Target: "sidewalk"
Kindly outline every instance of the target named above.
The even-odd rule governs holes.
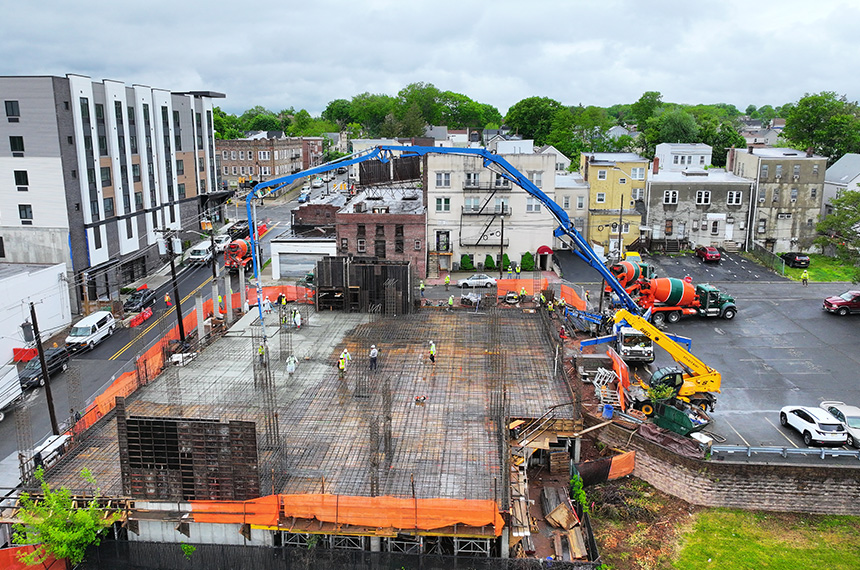
[[[464,279],[474,274],[478,274],[483,273],[491,277],[498,279],[498,270],[488,271],[483,271],[476,270],[472,271],[442,272],[439,277],[423,279],[426,286],[444,285],[445,275],[450,275],[450,287],[457,288],[457,283],[459,279]],[[523,272],[517,277],[516,272],[506,272],[502,274],[502,279],[523,279],[530,280],[534,278],[534,272]],[[559,283],[563,280],[553,271],[541,271],[541,278],[546,279],[548,283]]]

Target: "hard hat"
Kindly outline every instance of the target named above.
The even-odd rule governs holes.
[[[373,349],[377,347],[375,345],[371,345],[372,350]]]
[[[429,342],[430,344],[434,344],[434,341],[430,340]]]

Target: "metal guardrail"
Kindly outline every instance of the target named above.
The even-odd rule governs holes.
[[[777,454],[784,458],[791,456],[817,456],[821,459],[828,457],[853,457],[860,460],[860,450],[849,450],[826,448],[822,447],[820,450],[807,448],[765,447],[741,446],[719,445],[713,445],[711,448],[712,455],[721,453],[730,455],[735,453],[742,454],[749,458],[753,453],[770,454]]]

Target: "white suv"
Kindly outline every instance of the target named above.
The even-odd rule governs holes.
[[[841,446],[847,443],[848,434],[840,421],[824,409],[804,406],[785,406],[780,411],[779,417],[781,425],[795,429],[802,435],[804,443],[808,446],[814,443],[832,446]]]

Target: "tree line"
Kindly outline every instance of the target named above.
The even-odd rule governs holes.
[[[720,167],[725,165],[727,149],[746,145],[740,133],[743,118],[760,119],[766,127],[777,117],[786,120],[780,144],[803,149],[810,148],[834,162],[847,152],[860,152],[860,111],[857,104],[833,92],[806,95],[798,101],[775,107],[748,105],[743,112],[733,105],[722,103],[693,105],[665,102],[660,91],[646,91],[636,102],[605,107],[576,105],[570,106],[550,98],[536,96],[523,99],[512,106],[504,117],[495,106],[475,101],[463,94],[440,90],[431,83],[417,82],[404,87],[397,95],[362,93],[351,98],[331,100],[319,117],[313,117],[305,110],[290,108],[274,112],[257,105],[239,116],[228,114],[216,107],[214,117],[216,137],[226,139],[240,138],[244,132],[262,130],[283,131],[289,136],[319,136],[326,132],[345,132],[352,138],[408,138],[422,136],[427,125],[444,125],[452,129],[472,128],[479,129],[505,127],[540,146],[551,144],[577,164],[581,152],[637,152],[647,157],[653,156],[656,145],[664,142],[709,144],[713,149],[713,165]],[[624,126],[632,134],[610,136],[610,128]]]

